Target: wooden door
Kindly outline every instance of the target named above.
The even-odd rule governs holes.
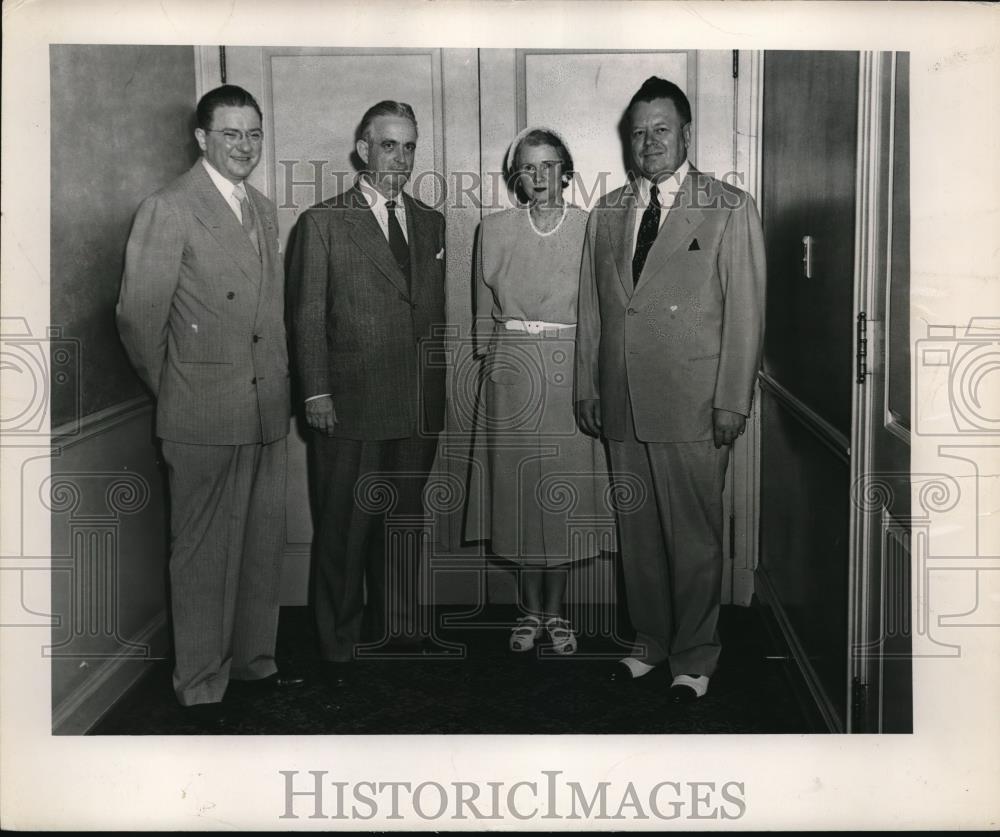
[[[857,354],[855,447],[858,453],[852,500],[855,513],[855,559],[852,563],[852,597],[849,731],[856,732],[912,732],[912,695],[911,542],[909,284],[909,135],[908,54],[875,53],[862,55],[862,191],[859,202],[864,238],[859,243],[857,310],[857,338],[864,351]]]
[[[828,726],[836,732],[848,728],[846,673],[848,669],[852,402],[854,394],[855,224],[859,57],[855,52],[766,52],[764,58],[763,86],[761,206],[769,261],[764,360],[761,382],[760,546],[757,589],[774,611]]]

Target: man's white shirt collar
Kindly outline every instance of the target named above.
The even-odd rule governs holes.
[[[689,162],[685,160],[674,173],[660,182],[658,187],[660,208],[659,219],[659,229],[663,226],[673,205],[676,193],[680,190],[682,184],[690,168]],[[637,197],[634,215],[632,246],[633,254],[638,240],[638,235],[644,211],[649,204],[649,196],[651,181],[644,177],[639,177],[637,187]]]
[[[239,200],[235,195],[233,191],[239,188],[246,194],[244,182],[236,184],[224,176],[204,157],[202,157],[202,163],[210,178],[227,203],[234,212],[239,220],[242,222],[242,211],[240,205]]]
[[[375,209],[384,209],[388,199],[365,177],[359,177],[357,182],[359,188],[366,199],[370,208]],[[395,197],[397,210],[405,210],[405,204],[401,193]]]
[[[388,241],[388,217],[387,198],[379,191],[364,177],[359,177],[357,183],[360,190]],[[406,220],[406,205],[402,193],[398,193],[395,199],[395,212],[397,220],[400,225],[404,238],[408,240],[408,234]]]
[[[687,159],[676,169],[674,173],[665,179],[660,181],[658,188],[661,206],[668,209],[672,202],[672,197],[680,188],[691,167]],[[651,182],[644,175],[638,179],[638,196],[640,204],[644,206],[648,204]],[[665,200],[666,194],[671,196],[670,201]]]

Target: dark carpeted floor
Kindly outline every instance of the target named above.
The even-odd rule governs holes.
[[[631,685],[607,683],[603,676],[608,664],[621,656],[625,642],[608,637],[608,629],[580,635],[580,653],[570,658],[553,658],[544,646],[517,656],[507,650],[508,625],[514,614],[511,608],[496,608],[478,615],[444,610],[437,612],[437,653],[416,658],[364,659],[352,663],[353,673],[341,687],[321,681],[308,611],[304,608],[283,608],[278,647],[297,670],[307,676],[307,684],[296,689],[261,691],[231,687],[224,702],[229,721],[213,734],[425,734],[796,733],[818,732],[792,663],[773,646],[760,608],[723,607],[720,628],[724,651],[708,695],[691,706],[674,706],[665,699],[670,675],[659,669]],[[201,732],[181,712],[172,693],[170,664],[161,661],[92,731],[98,735],[183,735]]]

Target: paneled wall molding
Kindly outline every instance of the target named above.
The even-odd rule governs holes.
[[[79,423],[73,421],[51,429],[50,435],[53,447],[61,449],[69,448],[80,444],[144,413],[152,412],[153,403],[149,397],[142,396],[120,403],[82,418]]]
[[[61,700],[52,710],[52,734],[78,735],[87,733],[141,677],[145,675],[153,664],[165,655],[169,643],[166,611],[153,617],[131,641],[150,649],[150,657],[140,661],[132,657],[111,657],[101,661],[92,677],[87,680]]]
[[[755,590],[755,571],[759,563],[761,424],[760,418],[761,404],[760,384],[756,384],[745,433],[733,446],[731,462],[731,476],[734,530],[732,542],[733,560],[732,599],[734,604],[749,605]],[[761,147],[759,131],[762,111],[762,74],[763,52],[759,50],[740,50],[738,57],[738,76],[734,83],[733,122],[733,169],[742,179],[740,186],[754,198],[760,213]]]
[[[152,402],[145,395],[84,417],[74,435],[60,434],[66,427],[54,429],[52,453],[43,473],[25,472],[26,485],[37,481],[39,495],[52,511],[49,537],[52,560],[50,591],[51,641],[47,652],[51,658],[53,720],[55,732],[78,734],[88,731],[167,649],[166,574],[168,545],[165,484],[154,439]]]
[[[760,372],[759,381],[763,392],[773,396],[780,405],[805,428],[821,441],[845,463],[850,461],[850,444],[848,438],[768,374]]]
[[[755,573],[759,558],[759,497],[760,425],[760,393],[756,387],[752,408],[747,420],[745,433],[732,446],[728,479],[731,496],[731,511],[730,524],[733,530],[729,546],[732,567],[731,602],[741,606],[749,606],[753,597]]]
[[[523,130],[527,125],[527,61],[531,55],[598,55],[603,54],[614,55],[626,52],[630,55],[645,54],[683,54],[687,57],[686,87],[685,91],[692,104],[696,102],[698,70],[698,52],[694,50],[646,50],[552,49],[540,48],[536,49],[515,49],[515,64],[517,97],[516,104],[517,131]],[[693,138],[692,147],[697,147],[697,139]],[[697,130],[697,118],[694,119],[695,131]],[[622,103],[623,110],[628,101]]]
[[[220,47],[216,45],[195,46],[195,63],[196,97],[200,99],[204,93],[222,84],[221,73],[221,58]]]
[[[399,58],[409,56],[428,56],[432,63],[430,92],[433,111],[429,127],[425,116],[422,120],[418,114],[421,141],[425,144],[430,140],[433,146],[433,172],[447,172],[444,154],[443,119],[444,102],[442,92],[442,50],[438,48],[374,48],[318,47],[276,47],[259,49],[263,84],[261,106],[265,114],[275,114],[274,86],[274,63],[276,59],[304,58],[337,58],[345,56],[374,56]],[[277,191],[277,165],[268,165],[266,174],[267,180],[267,194],[281,205],[282,198]],[[268,146],[277,153],[278,145],[275,139],[274,118],[265,120],[265,135]],[[360,120],[362,112],[345,114],[353,129]]]
[[[764,53],[760,50],[739,50],[739,74],[736,84],[736,149],[735,170],[745,175],[741,187],[755,199],[759,211],[763,212],[761,204],[761,143],[759,142],[763,103],[763,89],[762,78]]]
[[[830,733],[844,733],[844,725],[820,680],[787,615],[764,567],[759,567],[756,573],[757,591],[763,604],[770,609],[813,698],[816,706]]]
[[[881,122],[879,112],[883,92],[878,65],[878,53],[869,51],[859,54],[858,125],[856,183],[854,289],[854,320],[862,312],[872,312],[870,294],[875,285],[879,246],[879,177],[878,153],[881,140]],[[850,521],[851,559],[850,563],[848,623],[853,647],[865,643],[873,617],[874,569],[868,542],[872,536],[872,522],[869,515],[861,514],[853,507]],[[851,484],[855,485],[871,470],[872,458],[871,440],[874,420],[870,399],[870,374],[864,384],[853,386],[852,413],[852,443],[855,454],[851,463]],[[879,675],[869,670],[871,663],[851,653],[846,679],[847,705],[851,705],[851,685],[854,678],[868,684]],[[853,733],[853,717],[848,716],[848,731]]]
[[[903,470],[909,457],[910,432],[889,409],[888,400],[890,295],[893,282],[893,192],[895,105],[897,55],[887,51],[866,51],[859,54],[857,167],[855,219],[854,318],[865,312],[868,325],[868,349],[865,375],[854,388],[852,485],[876,472],[891,460],[889,437],[905,444],[895,469]],[[849,609],[852,649],[866,649],[883,636],[885,598],[898,595],[882,572],[881,563],[889,560],[886,542],[887,520],[854,508],[851,519],[850,605]],[[852,650],[848,680],[868,685],[872,710],[868,717],[851,718],[848,732],[872,732],[882,724],[883,660]],[[909,607],[909,586],[902,592]],[[902,369],[910,367],[907,358]]]

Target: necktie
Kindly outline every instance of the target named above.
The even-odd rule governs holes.
[[[260,255],[260,249],[253,208],[246,192],[242,187],[238,187],[233,191],[240,204],[241,210],[242,226],[245,232],[248,236],[256,252]]]
[[[390,200],[385,203],[388,211],[388,240],[390,248],[397,263],[406,278],[410,282],[410,257],[409,248],[396,215],[396,201]]]
[[[641,218],[632,264],[633,274],[633,284],[637,284],[641,275],[648,254],[658,235],[661,209],[657,184],[653,183],[650,190],[649,202]]]

